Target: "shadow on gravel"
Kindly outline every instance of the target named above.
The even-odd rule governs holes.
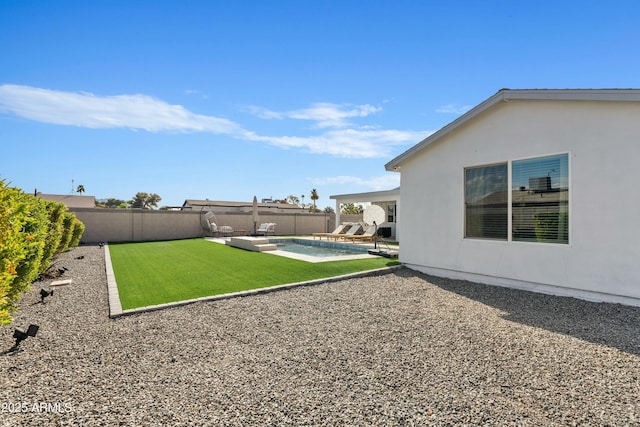
[[[438,287],[498,309],[505,312],[503,319],[571,336],[592,343],[611,347],[630,354],[640,355],[640,308],[617,304],[588,302],[574,298],[554,296],[460,280],[447,279],[430,276],[416,272],[411,272]]]

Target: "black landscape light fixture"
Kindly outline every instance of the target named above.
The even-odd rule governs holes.
[[[44,304],[45,302],[45,298],[49,296],[53,296],[54,292],[54,290],[47,290],[43,288],[40,291],[41,303]]]
[[[3,354],[14,354],[23,351],[19,347],[20,343],[24,340],[30,336],[35,337],[39,329],[39,325],[31,324],[26,331],[21,330],[16,328],[12,337],[16,339],[15,345],[10,349]]]

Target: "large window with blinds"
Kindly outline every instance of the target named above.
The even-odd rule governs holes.
[[[507,240],[508,232],[508,163],[502,163],[493,165],[465,168],[465,238],[482,238]]]
[[[569,185],[568,154],[560,154],[489,165],[478,166],[465,168],[465,238],[474,238],[567,244],[569,240]],[[511,180],[509,181],[509,168],[511,168]]]
[[[525,241],[568,244],[569,240],[569,189],[568,154],[557,155],[514,161],[512,163],[512,240],[517,241]]]

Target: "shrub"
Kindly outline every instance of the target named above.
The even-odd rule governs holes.
[[[46,204],[48,215],[48,220],[49,224],[48,229],[48,237],[45,242],[43,253],[42,267],[40,273],[44,273],[49,266],[54,256],[58,253],[57,250],[60,245],[63,233],[63,221],[66,210],[66,206],[62,203],[53,201],[48,201]]]
[[[63,232],[61,241],[57,251],[57,253],[62,253],[69,249],[71,241],[73,234],[74,220],[76,219],[74,214],[69,212],[65,212],[63,218]]]
[[[0,180],[0,324],[5,324],[11,322],[10,313],[11,302],[9,298],[13,283],[17,276],[16,264],[20,260],[25,257],[26,249],[21,243],[19,235],[25,220],[25,217],[18,201],[19,192],[15,189],[7,188],[4,180]]]
[[[24,193],[20,193],[19,202],[23,208],[22,213],[25,217],[24,222],[20,231],[17,236],[18,242],[24,249],[24,256],[20,259],[15,261],[17,274],[8,295],[10,303],[16,302],[20,296],[38,276],[40,274],[43,257],[43,251],[47,237],[48,225],[48,220],[45,203],[42,199],[28,195]]]
[[[85,230],[85,225],[79,220],[74,216],[72,237],[69,246],[72,247],[76,247],[80,244],[80,240]]]
[[[16,188],[9,188],[4,180],[0,180],[0,324],[7,324],[11,322],[11,316],[21,295],[39,275],[47,270],[54,256],[72,245],[78,245],[85,226],[71,213],[66,212],[66,207],[61,203],[47,201],[23,192]]]

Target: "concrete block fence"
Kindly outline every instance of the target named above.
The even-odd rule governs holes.
[[[134,209],[80,208],[69,208],[86,226],[81,243],[172,240],[207,236],[201,225],[201,213],[197,211],[169,211]],[[277,223],[276,235],[306,235],[316,232],[329,232],[335,228],[335,214],[287,213],[268,213],[260,214],[260,223]],[[252,233],[253,229],[252,213],[248,212],[216,213],[217,226],[231,226],[238,232]],[[341,222],[353,222],[362,221],[362,215],[341,215]]]

